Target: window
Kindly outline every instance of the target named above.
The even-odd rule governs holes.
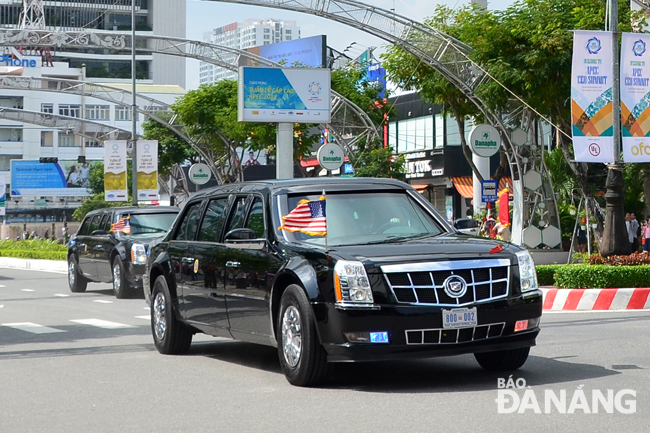
[[[101,214],[98,214],[94,216],[91,221],[89,230],[89,234],[92,234],[96,230],[98,230],[100,224]]]
[[[184,215],[179,227],[176,235],[174,239],[177,240],[194,240],[196,232],[198,225],[198,221],[200,209],[200,202],[189,205],[189,206]]]
[[[269,40],[270,39],[270,35],[264,35],[264,40]]]
[[[22,128],[6,128],[2,127],[0,130],[0,141],[11,142],[18,142],[22,141]]]
[[[225,221],[226,216],[224,213],[227,202],[227,198],[221,198],[210,201],[203,219],[199,233],[198,241],[219,242],[220,237]]]
[[[41,104],[41,112],[46,113],[53,114],[54,112],[53,104],[49,103],[45,103]]]
[[[93,217],[89,216],[83,222],[81,226],[78,230],[78,235],[88,235],[89,233],[90,222],[92,218]]]
[[[132,115],[131,107],[121,106],[115,106],[115,120],[118,121],[130,121],[132,118],[131,113]]]
[[[287,41],[292,39],[291,36],[287,36],[286,35],[285,40],[287,40]]]
[[[254,230],[257,238],[263,238],[265,233],[264,220],[263,205],[262,198],[256,198],[251,207],[247,221],[245,227]]]
[[[53,137],[54,135],[52,131],[41,131],[41,147],[53,147]]]
[[[59,115],[79,118],[80,116],[81,106],[79,105],[65,104],[60,104],[58,109]]]
[[[270,29],[266,28],[264,30],[265,35],[266,33],[270,33]]]
[[[3,96],[1,97],[0,98],[0,107],[23,109],[23,98],[21,97],[15,97]]]
[[[444,123],[442,114],[435,114],[435,148],[442,148],[444,145]]]
[[[0,171],[10,171],[11,160],[16,159],[22,159],[22,155],[0,155]]]
[[[238,197],[235,203],[231,212],[231,216],[227,228],[226,232],[230,231],[237,228],[242,228],[244,225],[246,201],[246,197]]]
[[[107,232],[111,230],[111,224],[110,219],[111,213],[108,213],[103,216],[98,229],[103,230]]]
[[[90,120],[110,120],[110,107],[107,105],[86,105],[86,118]]]
[[[60,131],[58,135],[58,146],[61,147],[79,147],[76,143],[75,136],[74,134],[70,132],[70,133]]]
[[[396,152],[398,152],[397,141],[397,122],[389,122],[388,129],[388,143],[391,148]]]
[[[287,30],[284,32],[288,35],[292,34],[292,31],[291,30]]]

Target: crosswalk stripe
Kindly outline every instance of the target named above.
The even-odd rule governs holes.
[[[22,291],[27,292],[34,292],[34,290],[32,289],[21,289]]]
[[[69,320],[72,322],[108,329],[132,328],[135,326],[113,322],[97,319],[80,319],[78,320]]]
[[[71,295],[65,294],[56,294],[53,296],[58,297],[68,297]]]
[[[3,323],[2,326],[10,327],[16,329],[36,334],[57,333],[66,331],[58,329],[40,325],[35,323],[27,322],[22,322],[18,323]]]
[[[3,285],[0,285],[0,288],[4,288],[7,286]]]
[[[152,318],[148,315],[146,316],[135,316],[135,318],[146,320],[150,321],[151,319]]]
[[[104,300],[95,300],[92,302],[101,303],[108,304],[112,304],[113,302],[114,301]]]

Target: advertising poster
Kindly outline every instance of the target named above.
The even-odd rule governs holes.
[[[256,47],[259,51],[259,55],[276,63],[280,63],[287,67],[299,67],[322,68],[326,67],[326,60],[327,44],[325,35],[319,35],[310,37],[297,39],[271,44],[263,45]]]
[[[612,36],[611,32],[593,31],[574,31],[571,85],[571,96],[572,130],[575,160],[581,162],[614,162],[613,122],[612,105],[612,75],[613,71],[612,50]]]
[[[138,201],[151,201],[159,199],[158,178],[158,140],[138,140],[136,153],[137,155],[137,179]]]
[[[104,179],[105,201],[128,201],[127,180],[127,159],[126,150],[127,142],[124,140],[117,140],[115,141],[106,141],[104,144]]]
[[[0,173],[0,188],[1,186],[0,195],[0,216],[4,216],[6,213],[6,182],[5,175],[4,173]]]
[[[238,120],[245,122],[265,122],[314,123],[330,123],[330,69],[300,69],[280,68],[240,67],[239,74],[238,101]]]
[[[620,72],[621,126],[623,155],[625,162],[650,162],[650,56],[648,52],[650,45],[650,35],[635,33],[622,33]]]
[[[60,161],[56,163],[41,163],[37,160],[11,160],[11,195],[27,197],[38,196],[57,196],[64,197],[79,196],[83,197],[91,195],[88,189],[88,176],[92,165],[97,162],[86,162],[81,164],[76,161]]]

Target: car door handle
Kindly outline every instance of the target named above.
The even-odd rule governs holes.
[[[228,268],[237,268],[240,266],[240,262],[232,261],[227,261],[225,265]]]
[[[183,257],[181,260],[184,262],[189,263],[193,263],[195,259],[190,257]]]

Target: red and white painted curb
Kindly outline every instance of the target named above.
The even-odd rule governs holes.
[[[650,288],[620,288],[598,289],[571,289],[541,288],[544,294],[543,305],[543,310],[560,311],[589,311],[612,310],[650,310]]]

